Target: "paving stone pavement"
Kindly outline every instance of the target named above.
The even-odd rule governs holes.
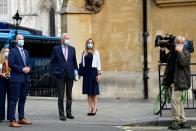
[[[24,126],[18,129],[13,130],[37,131],[51,131],[55,130],[56,131],[60,131],[66,129],[66,131],[70,128],[70,131],[78,131],[82,130],[89,131],[99,130],[97,131],[105,130],[118,131],[124,128],[116,128],[117,126],[121,126],[133,124],[142,123],[159,120],[170,120],[170,115],[166,112],[164,117],[155,116],[152,111],[153,109],[153,101],[149,100],[145,101],[146,100],[139,100],[117,99],[99,99],[98,102],[97,116],[87,116],[87,100],[77,101],[73,101],[72,112],[76,119],[72,120],[68,119],[67,121],[63,122],[59,120],[57,103],[57,99],[55,98],[44,99],[35,97],[31,97],[27,99],[26,108],[26,117],[31,120],[33,124],[29,126]],[[4,121],[0,123],[0,131],[8,131],[14,129],[8,126],[10,122]],[[193,121],[196,118],[192,114],[196,114],[194,110],[191,113]],[[168,112],[170,111],[165,111]]]

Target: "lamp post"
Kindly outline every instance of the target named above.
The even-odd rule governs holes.
[[[16,37],[18,33],[17,29],[18,31],[18,26],[20,25],[22,18],[23,17],[20,17],[18,10],[17,10],[16,14],[12,17],[14,25],[15,25],[15,37]]]

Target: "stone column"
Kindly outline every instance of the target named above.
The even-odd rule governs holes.
[[[77,58],[78,63],[80,62],[81,58],[82,51],[84,50],[85,41],[89,38],[92,37],[92,26],[91,28],[92,22],[92,13],[88,11],[86,11],[84,5],[84,1],[78,0],[64,0],[63,5],[61,11],[61,29],[62,33],[66,32],[70,35],[71,39],[71,43],[72,42],[74,47],[76,48]],[[82,95],[82,80],[78,81],[80,82],[75,82],[74,85],[75,88],[73,88],[73,98],[76,99],[84,99],[85,97],[86,96]]]
[[[20,0],[19,7],[20,5],[20,13],[24,13],[25,12],[24,7],[24,0]]]
[[[82,0],[74,0],[76,1],[69,0],[65,0],[62,7],[61,12],[61,29],[62,33],[65,32],[67,32],[71,37],[72,41],[77,49],[78,54],[77,55],[79,61],[79,56],[81,56],[81,53],[84,48],[84,44],[87,39],[91,37],[92,37],[92,13],[86,10],[84,6],[85,4],[80,1]]]
[[[55,13],[56,11],[55,16],[55,24],[56,22],[55,27],[55,32],[56,36],[61,36],[61,21],[60,12],[62,4],[60,1],[61,0],[58,0],[56,3],[56,8]]]

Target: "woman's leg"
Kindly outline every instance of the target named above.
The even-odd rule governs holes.
[[[97,96],[95,95],[96,96],[92,96],[93,100],[93,112],[91,113],[95,113],[97,109]]]
[[[93,100],[91,95],[88,95],[88,113],[91,113],[92,111],[92,106],[93,108],[92,102]]]
[[[6,93],[5,82],[2,78],[0,81],[0,121],[3,120],[5,120],[5,107]]]
[[[6,85],[7,90],[6,88],[7,96],[7,120],[10,120],[9,116],[10,108],[10,104],[11,94],[11,90],[9,86],[9,80],[7,80]]]

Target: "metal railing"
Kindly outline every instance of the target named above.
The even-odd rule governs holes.
[[[55,97],[57,96],[56,92],[56,88],[55,79],[51,72],[51,70],[49,66],[37,66],[33,68],[32,67],[32,72],[30,78],[31,78],[30,81],[29,95],[29,96],[33,96],[50,97]]]
[[[196,79],[196,73],[192,72],[191,73],[191,88],[190,88],[188,92],[187,90],[187,99],[185,103],[185,109],[196,109],[195,104],[196,92],[196,88],[194,88],[194,79]],[[163,76],[162,69],[161,71],[162,67],[166,67],[167,64],[166,63],[162,63],[158,65],[158,69],[159,83],[160,104],[160,116],[162,116],[162,111],[165,110],[171,109],[171,106],[170,105],[166,103],[164,107],[162,109],[161,106],[163,101],[161,97],[161,85]],[[196,63],[191,63],[190,65],[192,69],[192,66],[195,66],[196,68]],[[192,98],[189,97],[191,96]]]

